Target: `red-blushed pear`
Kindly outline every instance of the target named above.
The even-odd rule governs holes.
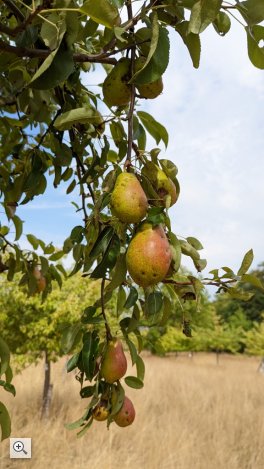
[[[145,217],[148,207],[148,203],[146,195],[137,178],[134,174],[125,172],[120,174],[117,178],[114,189],[111,196],[111,208],[113,215],[117,217],[121,221],[125,223],[138,223]]]
[[[131,241],[128,248],[126,256],[126,262],[128,271],[135,283],[143,287],[147,287],[156,284],[164,279],[169,269],[172,258],[172,255],[169,243],[163,228],[161,225],[154,226],[149,223],[143,223]]]
[[[109,411],[107,407],[107,402],[105,401],[100,401],[93,410],[92,413],[93,418],[98,421],[106,421],[109,415]]]
[[[38,267],[39,266],[35,266],[33,270],[33,276],[35,277],[37,284],[37,292],[41,293],[42,292],[45,290],[47,282],[46,283],[46,279],[43,275],[41,271]]]
[[[125,427],[131,425],[133,422],[135,418],[135,410],[133,404],[129,398],[125,396],[123,404],[121,408],[117,414],[113,417],[116,424],[121,427]]]
[[[111,384],[120,379],[124,376],[127,370],[127,360],[123,348],[122,343],[119,339],[113,338],[108,342],[105,353],[102,360],[101,367],[101,375],[105,380],[106,382]]]

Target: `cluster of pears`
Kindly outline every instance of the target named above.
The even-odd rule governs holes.
[[[106,78],[103,84],[103,91],[104,99],[108,106],[125,106],[131,101],[131,86],[130,82],[131,78],[131,59],[122,57],[112,69]],[[162,93],[163,89],[163,82],[161,77],[153,82],[149,83],[135,85],[141,98],[150,99],[154,99]],[[144,65],[146,59],[142,55],[135,59],[134,68],[135,73],[139,71]]]
[[[122,343],[119,339],[113,338],[107,344],[106,350],[102,360],[100,372],[101,376],[108,384],[113,385],[112,388],[110,399],[106,396],[103,396],[100,401],[93,410],[93,418],[98,421],[103,421],[107,420],[110,414],[110,410],[115,406],[117,397],[117,392],[114,384],[122,378],[126,374],[127,368],[127,360],[123,348]],[[135,410],[133,404],[129,398],[125,396],[121,407],[117,413],[113,417],[114,422],[121,427],[125,427],[131,425],[135,418]]]
[[[139,227],[129,245],[126,255],[126,262],[128,271],[133,280],[140,286],[147,287],[156,284],[164,279],[169,270],[172,260],[172,251],[167,237],[162,225],[153,225],[145,221]],[[111,198],[111,208],[113,215],[117,217],[122,223],[131,223],[136,224],[140,222],[146,217],[148,209],[148,199],[140,183],[135,174],[123,172],[117,178]],[[174,184],[171,179],[167,177],[165,173],[157,167],[155,182],[155,187],[161,198],[161,205],[164,205],[163,197],[170,196],[170,205],[173,205],[177,199],[176,189]]]

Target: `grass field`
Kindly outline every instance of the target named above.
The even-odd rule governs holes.
[[[65,360],[59,362],[53,366],[52,377],[54,388],[51,417],[48,423],[39,420],[42,393],[43,365],[29,368],[15,378],[17,397],[8,396],[8,405],[12,413],[13,425],[12,437],[32,437],[32,460],[9,460],[9,441],[4,441],[0,446],[0,468],[67,469],[117,469],[121,468],[138,469],[264,469],[264,375],[256,372],[258,360],[254,358],[229,357],[222,356],[218,367],[214,355],[197,354],[191,359],[186,356],[163,358],[146,356],[146,383],[143,390],[127,390],[128,396],[133,400],[137,414],[133,426],[122,429],[113,424],[107,432],[105,423],[96,422],[82,439],[76,439],[75,433],[64,429],[63,424],[75,420],[83,414],[86,402],[78,397],[79,385],[72,373],[67,375],[64,368]]]

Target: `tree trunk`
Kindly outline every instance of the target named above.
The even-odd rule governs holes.
[[[257,371],[261,373],[264,373],[264,357],[262,357],[261,361],[258,367]]]
[[[220,357],[220,351],[218,350],[216,350],[216,364],[219,365]]]
[[[44,378],[43,395],[42,402],[41,419],[45,418],[46,419],[50,418],[49,417],[50,405],[51,403],[52,391],[53,386],[50,382],[51,368],[51,364],[48,355],[47,351],[45,351],[45,365],[44,374],[45,372]]]

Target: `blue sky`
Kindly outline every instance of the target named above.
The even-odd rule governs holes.
[[[255,255],[254,266],[264,260],[264,245],[263,241],[264,221],[263,203],[264,199],[264,134],[263,130],[264,88],[264,72],[253,67],[247,56],[246,35],[242,27],[233,21],[230,33],[224,37],[219,37],[211,26],[201,35],[202,45],[202,55],[199,71],[193,68],[186,48],[177,34],[171,35],[170,65],[164,75],[164,93],[154,101],[142,101],[141,109],[149,112],[168,129],[170,138],[167,150],[162,148],[161,157],[171,159],[178,166],[181,195],[176,205],[170,209],[173,230],[179,236],[196,236],[206,248],[200,253],[209,260],[206,271],[226,265],[237,270],[245,252],[252,247]],[[24,233],[33,233],[47,241],[52,241],[59,247],[75,225],[80,223],[81,219],[70,202],[74,196],[65,196],[65,187],[54,190],[51,183],[45,196],[38,197],[26,207],[19,207],[18,214],[25,221]],[[84,74],[83,79],[84,83],[91,84],[100,82],[104,75],[100,66],[94,74]],[[149,139],[149,149],[156,147],[156,143]],[[20,244],[26,247],[27,243],[24,236]],[[185,265],[191,267],[186,257]]]

